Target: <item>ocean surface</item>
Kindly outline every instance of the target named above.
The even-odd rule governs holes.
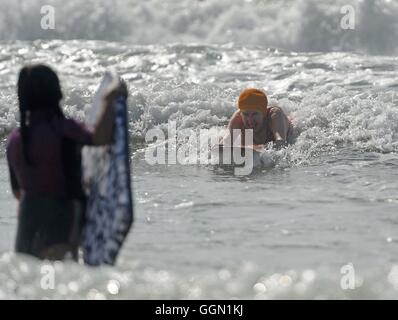
[[[356,30],[342,30],[339,25],[340,6],[334,2],[296,1],[115,1],[113,7],[102,1],[90,1],[52,2],[59,11],[55,30],[41,30],[37,21],[42,1],[19,2],[0,0],[0,258],[0,299],[82,298],[201,299],[350,299],[381,298],[394,299],[398,297],[398,60],[397,1],[351,1],[357,10]],[[41,286],[46,263],[13,254],[18,205],[11,195],[5,156],[5,145],[9,132],[18,125],[16,82],[19,69],[27,62],[45,62],[58,70],[64,93],[63,107],[67,115],[84,121],[97,86],[106,69],[115,68],[127,82],[129,89],[129,131],[132,144],[132,176],[135,205],[135,221],[116,267],[90,268],[68,262],[51,264],[55,271],[55,289],[46,289]],[[144,139],[149,129],[161,129],[167,134],[168,121],[174,121],[179,132],[224,129],[234,111],[239,93],[248,86],[261,88],[268,93],[271,103],[279,105],[295,121],[295,143],[280,151],[269,151],[263,154],[264,164],[255,167],[250,175],[238,176],[228,167],[199,164],[149,164],[144,157],[151,144]],[[348,269],[354,271],[354,289],[345,289],[343,283]],[[177,146],[188,145],[183,136],[177,139]]]

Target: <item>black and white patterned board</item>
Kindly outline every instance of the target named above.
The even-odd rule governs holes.
[[[119,97],[116,102],[114,144],[103,147],[83,147],[83,180],[88,197],[86,213],[86,219],[81,243],[84,255],[84,262],[89,265],[114,264],[133,221],[133,208],[131,191],[129,156],[129,150],[127,120],[127,108],[126,101],[123,97]],[[94,123],[101,110],[101,100],[105,91],[119,79],[116,73],[107,71],[94,98],[93,106],[87,122]]]

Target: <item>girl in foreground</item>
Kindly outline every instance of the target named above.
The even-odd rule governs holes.
[[[9,137],[7,147],[7,157],[13,194],[19,200],[18,213],[18,224],[15,247],[16,252],[32,255],[42,259],[59,260],[69,254],[76,259],[81,225],[81,212],[84,207],[84,195],[81,184],[81,170],[80,165],[81,145],[106,145],[112,142],[115,97],[121,94],[127,97],[127,90],[124,84],[112,88],[103,98],[102,112],[93,128],[89,128],[76,120],[65,118],[59,103],[63,97],[58,77],[52,69],[44,65],[39,64],[22,67],[17,84],[20,116],[20,127],[13,130]]]

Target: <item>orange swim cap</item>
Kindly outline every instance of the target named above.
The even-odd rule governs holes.
[[[259,112],[265,113],[267,109],[268,101],[266,94],[262,91],[254,88],[250,88],[245,90],[240,94],[238,102],[238,107],[241,111],[250,110],[261,111]]]

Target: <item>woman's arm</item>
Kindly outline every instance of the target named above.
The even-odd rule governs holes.
[[[289,128],[288,121],[286,116],[280,108],[274,108],[274,109],[271,114],[271,130],[274,135],[276,148],[279,148],[287,144],[287,135]]]
[[[244,139],[243,126],[240,114],[238,109],[232,116],[229,122],[228,127],[228,133],[224,136],[223,140],[223,144],[226,145],[234,145],[235,140],[240,136],[233,132],[237,130],[241,132],[240,133],[241,140],[241,144],[244,144]]]

